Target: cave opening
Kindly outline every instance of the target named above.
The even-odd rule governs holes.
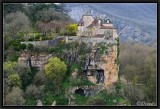
[[[96,71],[96,75],[97,83],[104,83],[104,70],[103,69],[99,69],[97,70]]]
[[[84,91],[82,88],[78,88],[80,89],[75,90],[75,94],[78,94],[82,96],[85,96]]]

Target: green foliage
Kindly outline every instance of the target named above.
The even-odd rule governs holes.
[[[48,62],[49,63],[45,65],[45,70],[46,76],[48,79],[49,80],[53,82],[51,83],[57,86],[60,84],[61,84],[61,83],[63,79],[66,74],[66,70],[67,70],[65,63],[60,60],[60,59],[56,57],[54,58],[50,58]]]
[[[117,61],[119,61],[117,62],[118,63],[118,66],[120,64],[120,48],[119,45],[117,46],[117,58],[118,60]],[[118,41],[119,42],[119,40]],[[119,44],[119,43],[118,44]]]
[[[65,96],[64,94],[60,94],[58,95],[57,95],[54,97],[56,101],[56,105],[68,105],[68,100]]]
[[[42,99],[42,103],[45,105],[51,105],[55,100],[54,94],[51,92],[46,92],[44,97]]]
[[[27,100],[25,101],[25,105],[34,106],[37,104],[36,99],[33,95],[32,97],[28,97],[24,100]]]
[[[34,47],[33,44],[29,43],[28,46],[29,51],[30,50],[33,50]]]
[[[49,22],[54,20],[58,20],[62,19],[61,16],[61,14],[53,9],[49,8],[51,9],[46,9],[48,10],[45,9],[41,11],[39,11],[36,15],[38,21]]]
[[[106,105],[121,105],[119,104],[127,105],[130,104],[126,101],[128,100],[126,100],[122,97],[121,96],[114,93],[107,93],[107,91],[105,90],[100,91],[97,95],[98,97],[104,100]]]
[[[27,40],[29,41],[34,41],[34,37],[32,37]]]
[[[125,88],[124,86],[124,95],[128,100],[131,104],[132,105],[137,105],[137,102],[143,100],[144,100],[145,94],[144,94],[142,89],[137,87],[134,85],[129,84],[129,86],[128,84]]]
[[[119,94],[121,89],[122,89],[123,85],[121,81],[122,80],[118,80],[115,84],[116,93]]]
[[[100,48],[100,55],[103,55],[105,51],[106,47],[103,45],[101,45]]]
[[[15,46],[14,49],[16,51],[20,51],[20,46]]]
[[[45,84],[45,79],[46,81],[45,74],[44,70],[40,70],[39,72],[35,74],[33,82],[36,86],[40,86],[44,84]]]
[[[114,39],[117,41],[117,46],[119,46],[119,38],[120,37]]]
[[[62,88],[64,88],[64,90],[68,91],[70,87],[72,85],[69,83],[69,81],[67,81],[67,79],[62,83]],[[69,79],[68,79],[69,80]]]
[[[20,51],[21,47],[20,49],[21,45],[20,40],[13,40],[11,43],[11,44],[13,47],[15,51]]]
[[[53,12],[52,14],[51,12],[51,16],[50,13],[49,16],[53,17],[57,14],[53,14],[55,13],[52,11],[58,12],[59,12],[60,15],[61,13],[61,11],[60,10],[62,6],[54,4],[54,3],[47,4],[41,3],[29,3],[29,8],[27,12],[27,13],[29,17],[32,22],[32,23],[36,23],[37,21],[43,19],[41,18],[43,14],[45,18],[48,13],[42,14],[42,12],[50,9],[52,10],[50,11]],[[51,18],[47,16],[49,20]]]
[[[71,80],[71,85],[74,86],[87,86],[85,85],[90,86],[95,86],[95,84],[85,79],[76,78],[76,79]]]
[[[74,94],[75,99],[75,103],[78,105],[84,105],[88,99],[87,97],[82,96],[78,94]]]
[[[16,71],[13,69],[16,64],[16,62],[7,61],[3,63],[3,68],[4,78],[8,78],[8,76],[15,73]]]
[[[103,98],[95,97],[90,97],[85,104],[88,105],[106,105],[105,100],[101,99]]]
[[[7,35],[3,38],[4,40],[3,39],[4,43],[4,50],[8,50],[10,45],[11,45],[12,39],[12,37]]]
[[[41,37],[41,40],[49,40],[47,36],[43,37]]]
[[[6,15],[5,14],[4,21],[4,29],[3,33],[4,31],[4,36],[10,36],[13,38],[11,39],[19,38],[20,35],[18,34],[25,33],[26,33],[30,31],[29,19],[28,18],[25,14],[19,11],[14,12],[16,13],[10,13]]]
[[[16,86],[20,87],[21,89],[21,84],[22,86],[21,80],[18,74],[11,74],[9,77],[9,79],[11,87]]]
[[[39,41],[38,40],[40,39],[41,35],[36,35],[35,38],[35,40]]]
[[[46,105],[50,105],[55,101],[56,101],[56,105],[68,105],[68,100],[65,96],[64,94],[60,94],[56,95],[49,91],[47,92],[46,92],[42,99],[43,104]]]
[[[100,91],[97,96],[98,96],[102,99],[104,99],[106,104],[109,105],[115,105],[114,101],[113,103],[113,98],[110,96],[109,95],[106,90],[102,90],[104,91]]]
[[[76,69],[78,69],[79,73],[81,69],[82,71],[81,66],[81,65],[77,63],[73,63],[71,66],[71,72],[72,72]]]
[[[77,32],[78,28],[77,24],[70,24],[67,28],[68,35],[70,35],[75,36]]]
[[[25,10],[24,9],[24,5],[21,3],[4,3],[3,6],[4,11],[4,15],[6,15],[10,13],[15,13],[16,11],[20,11],[24,12]]]
[[[26,44],[21,44],[20,49],[24,50],[25,48],[26,50]]]
[[[132,104],[136,104],[137,100],[141,99],[140,98],[145,100],[147,102],[155,102],[156,104],[156,79],[157,67],[156,62],[157,64],[156,57],[157,58],[156,54],[157,52],[156,48],[153,48],[143,44],[139,43],[138,43],[125,42],[120,44],[120,48],[122,52],[120,54],[121,63],[120,64],[120,73],[124,75],[125,79],[129,82],[132,83],[133,86],[126,88],[126,93],[126,95],[131,102]],[[135,84],[141,84],[141,86],[140,87],[136,87],[137,85]],[[129,93],[127,93],[127,92],[131,92]]]
[[[38,90],[38,89],[35,85],[31,85],[27,87],[25,94],[27,97],[36,97]]]
[[[55,52],[55,47],[49,47],[48,50],[49,53],[51,53]]]
[[[13,62],[7,61],[9,62],[5,62],[3,66],[4,72],[4,78],[8,78],[11,74],[16,74],[17,72],[19,76],[21,81],[22,81],[22,88],[25,89],[25,87],[31,83],[34,76],[30,69],[27,65],[20,63]],[[16,75],[12,76],[15,77],[15,76]]]
[[[18,55],[14,53],[15,54],[8,54],[7,57],[7,61],[16,62],[18,61],[19,56]]]
[[[17,105],[15,106],[19,105],[23,105],[25,102],[25,100],[22,95],[23,95],[23,94],[22,90],[18,87],[13,87],[10,93],[5,96],[4,101],[4,105]]]

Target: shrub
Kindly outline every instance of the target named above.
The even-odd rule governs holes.
[[[45,82],[45,78],[46,80],[44,70],[39,71],[34,77],[34,81],[32,82],[37,86],[43,85]]]
[[[79,105],[83,105],[87,102],[88,98],[80,95],[78,94],[74,94],[75,99],[75,103]]]
[[[97,97],[93,97],[89,98],[89,99],[86,103],[86,105],[106,105],[105,100],[101,98]]]
[[[7,57],[7,61],[8,61],[15,62],[13,61],[17,62],[18,60],[18,55],[16,54],[9,54]]]
[[[23,105],[25,102],[25,100],[22,95],[23,95],[23,91],[19,88],[17,87],[13,87],[11,92],[5,96],[5,105]]]
[[[16,51],[20,51],[20,46],[15,46],[14,49]]]
[[[54,57],[56,58],[50,58],[49,61],[45,66],[45,70],[46,76],[49,81],[52,81],[52,85],[54,85],[59,86],[63,80],[64,76],[65,78],[67,67],[64,62],[59,59],[60,58]]]
[[[55,50],[56,52],[55,47],[50,47],[48,50],[49,53],[55,52]]]
[[[25,95],[27,99],[29,96],[29,98],[33,97],[37,99],[41,99],[44,94],[44,85],[37,87],[35,85],[31,85],[27,87]]]
[[[22,82],[21,84],[21,80],[18,74],[17,73],[15,74],[11,74],[9,77],[9,79],[11,87],[16,86],[20,87],[21,89]]]
[[[74,86],[87,86],[85,85],[90,86],[94,86],[95,84],[85,79],[81,79],[78,78],[74,79],[71,81],[71,85]]]
[[[119,93],[123,86],[122,85],[121,81],[119,79],[115,84],[116,93],[119,94]]]
[[[29,41],[33,41],[35,39],[32,37],[27,40]]]
[[[25,48],[26,50],[26,44],[21,44],[20,47],[20,49],[24,50]]]
[[[41,36],[40,35],[36,35],[38,36],[35,36],[35,40],[39,40]]]
[[[34,48],[33,44],[29,43],[28,45],[28,49],[31,50],[33,50],[33,46]]]
[[[37,104],[36,100],[37,99],[33,96],[31,97],[26,98],[25,106],[26,105],[32,105],[32,106]]]
[[[68,99],[64,96],[66,95],[60,94],[58,95],[57,95],[54,97],[56,102],[56,105],[68,105]]]
[[[34,96],[34,98],[37,94],[38,89],[35,85],[31,85],[27,87],[25,95],[28,97],[30,97]]]
[[[54,94],[51,92],[46,92],[42,99],[43,104],[46,105],[51,105],[55,100]]]
[[[16,63],[16,64],[13,69],[17,72],[18,72],[18,73],[20,77],[22,82],[22,87],[24,91],[25,89],[32,81],[34,74],[33,76],[33,72],[31,72],[30,68],[28,68],[30,67],[25,64],[20,63]]]

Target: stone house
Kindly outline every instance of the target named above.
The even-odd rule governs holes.
[[[83,15],[79,23],[78,24],[78,29],[77,36],[86,37],[97,38],[101,38],[105,37],[104,38],[109,40],[110,39],[114,39],[118,37],[117,30],[113,25],[114,24],[110,21],[111,20],[107,18],[103,19],[97,18],[99,17],[93,18],[94,17],[90,14],[92,13],[85,13],[87,14]]]

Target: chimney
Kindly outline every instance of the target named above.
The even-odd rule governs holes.
[[[101,20],[99,18],[98,23],[101,24]]]

